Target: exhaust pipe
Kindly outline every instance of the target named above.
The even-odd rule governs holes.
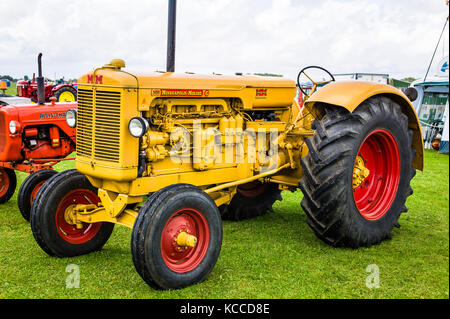
[[[38,58],[38,76],[36,80],[37,82],[37,94],[38,104],[43,104],[45,103],[44,84],[44,79],[42,75],[42,62],[41,64],[42,53],[39,53]]]
[[[169,0],[168,13],[168,26],[167,49],[167,53],[166,72],[175,72],[175,48],[176,26],[176,0]]]

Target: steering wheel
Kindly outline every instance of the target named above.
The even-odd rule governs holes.
[[[304,96],[308,97],[314,93],[318,86],[329,83],[335,81],[335,79],[333,75],[327,70],[321,67],[317,66],[307,66],[300,71],[297,77],[297,84],[300,90],[303,94]],[[330,76],[331,80],[319,82],[314,81],[305,71],[309,69],[318,69],[323,71]],[[300,84],[300,78],[303,73],[313,84],[313,85],[309,95],[304,89],[305,87]]]

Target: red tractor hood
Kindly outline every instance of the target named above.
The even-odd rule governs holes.
[[[18,105],[8,105],[0,107],[0,161],[17,161],[22,160],[21,148],[22,144],[22,134],[27,127],[36,127],[44,125],[53,125],[58,127],[65,133],[75,142],[76,131],[68,126],[65,119],[65,115],[68,110],[77,107],[76,102],[65,102],[63,103],[47,103],[43,105],[34,104]],[[10,121],[15,121],[18,128],[17,133],[11,135],[9,128]]]

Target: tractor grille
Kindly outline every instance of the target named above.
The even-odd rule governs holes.
[[[90,90],[78,89],[77,116],[77,142],[76,148],[77,154],[83,156],[90,157],[92,153],[92,128],[93,98],[93,92]]]
[[[92,159],[119,163],[120,116],[121,93],[117,92],[98,90],[95,91],[83,89],[78,89],[77,132],[77,153],[81,156],[92,157]]]

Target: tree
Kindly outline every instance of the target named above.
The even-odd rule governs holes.
[[[265,76],[279,77],[283,77],[284,76],[279,74],[265,73],[254,73],[254,75]]]
[[[407,77],[400,80],[411,83],[417,79],[412,77],[411,77]]]

